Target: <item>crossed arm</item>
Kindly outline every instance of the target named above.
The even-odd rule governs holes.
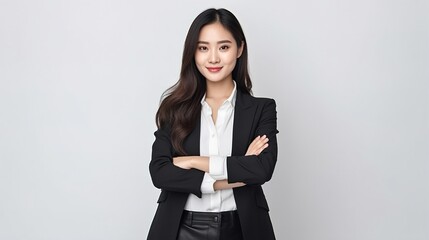
[[[248,147],[246,153],[240,156],[228,156],[225,167],[227,168],[227,180],[222,181],[220,177],[213,180],[220,180],[213,184],[214,190],[243,186],[243,182],[247,185],[260,185],[270,180],[272,176],[277,159],[277,144],[276,135],[278,132],[276,125],[276,107],[275,100],[264,100],[260,109],[262,112],[256,113],[258,122],[252,133],[253,136],[261,136],[256,138]],[[159,129],[154,133],[156,138],[152,146],[152,159],[149,165],[149,169],[154,186],[161,189],[176,192],[192,193],[200,198],[202,195],[202,181],[209,170],[210,166],[209,158],[197,156],[175,157],[174,149],[171,143],[170,134],[170,129],[167,125],[165,128]]]
[[[173,163],[174,165],[183,169],[196,169],[204,172],[209,173],[209,157],[201,156],[183,156],[179,157],[173,157]],[[259,155],[264,149],[268,147],[268,143],[269,139],[264,135],[262,136],[257,136],[249,146],[245,155],[245,156],[254,155]],[[245,184],[241,182],[229,183],[227,179],[222,180],[216,180],[213,186],[214,190],[228,189],[232,188],[241,187],[245,185]]]

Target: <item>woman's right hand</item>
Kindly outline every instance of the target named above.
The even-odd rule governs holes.
[[[252,142],[249,146],[245,155],[245,156],[254,155],[259,155],[264,149],[268,147],[268,143],[269,139],[266,136],[266,135],[261,136],[257,136]]]

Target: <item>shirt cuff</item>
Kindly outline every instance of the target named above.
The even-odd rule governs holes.
[[[205,172],[204,177],[201,186],[201,192],[204,193],[213,193],[215,192],[214,187],[213,185],[216,180],[211,177],[210,174],[206,173]]]
[[[227,179],[226,163],[227,157],[221,156],[210,156],[209,159],[209,172],[210,176],[216,180],[222,180]]]

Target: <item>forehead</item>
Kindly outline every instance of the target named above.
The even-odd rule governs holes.
[[[216,42],[224,40],[229,40],[233,42],[235,42],[235,41],[230,31],[227,30],[223,25],[218,22],[214,22],[216,23],[209,24],[203,27],[200,32],[199,37],[199,41],[210,42]]]

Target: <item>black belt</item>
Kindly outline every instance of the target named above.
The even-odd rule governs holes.
[[[214,223],[227,222],[233,222],[238,221],[239,217],[237,211],[214,212],[202,212],[186,211],[187,210],[183,211],[182,220],[183,221],[189,224],[192,224],[192,222],[210,222]]]

